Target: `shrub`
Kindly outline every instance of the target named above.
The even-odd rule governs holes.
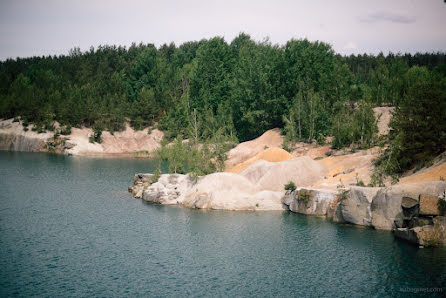
[[[304,191],[300,190],[298,196],[298,200],[303,202],[305,203],[309,202],[310,198],[310,194],[306,191]]]
[[[151,183],[155,183],[158,182],[159,179],[161,175],[161,167],[159,163],[155,170],[151,179]]]
[[[288,183],[284,185],[284,189],[287,191],[291,192],[295,190],[296,188],[296,186],[294,182],[293,181],[289,181]]]

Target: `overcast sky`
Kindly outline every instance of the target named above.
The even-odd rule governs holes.
[[[417,52],[446,51],[446,3],[442,0],[376,0],[372,1],[352,0],[313,0],[304,1],[290,0],[254,1],[232,0],[219,1],[207,0],[175,1],[171,0],[158,1],[74,0],[0,0],[0,59],[40,55],[67,54],[72,47],[80,47],[82,51],[102,44],[129,45],[133,42],[153,43],[157,45],[173,42],[177,45],[187,41],[222,35],[229,43],[239,32],[249,33],[255,40],[263,40],[266,36],[274,43],[283,44],[291,38],[304,38],[329,42],[337,52],[343,54],[358,53]]]

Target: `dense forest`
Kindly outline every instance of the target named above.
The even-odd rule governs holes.
[[[396,107],[388,142],[389,146],[381,162],[384,166],[383,173],[389,174],[400,173],[446,150],[446,53],[341,56],[335,53],[331,46],[323,42],[292,39],[282,46],[274,45],[268,41],[256,42],[249,35],[241,33],[230,43],[219,37],[199,41],[187,42],[179,46],[165,44],[158,48],[151,44],[134,44],[129,47],[103,46],[83,52],[76,47],[68,55],[9,59],[0,63],[0,118],[22,118],[24,126],[33,123],[37,131],[52,130],[55,120],[62,125],[62,132],[69,133],[70,127],[91,126],[99,135],[102,130],[116,131],[124,128],[126,120],[137,130],[157,123],[170,140],[179,137],[202,142],[211,138],[244,141],[254,138],[271,128],[280,127],[286,136],[285,148],[298,141],[324,143],[327,136],[333,136],[332,147],[340,148],[354,144],[362,149],[377,143],[374,134],[377,125],[371,108],[384,105]]]

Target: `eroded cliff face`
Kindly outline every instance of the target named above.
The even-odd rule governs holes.
[[[35,152],[39,152],[46,151],[46,141],[40,138],[35,138],[22,135],[17,135],[0,133],[0,150],[5,151],[12,151]]]
[[[47,151],[47,142],[53,138],[54,134],[50,132],[44,133],[38,133],[30,129],[27,131],[24,130],[22,125],[18,122],[14,122],[13,119],[6,120],[0,121],[0,150],[7,151],[41,152]]]
[[[64,136],[55,136],[53,132],[38,133],[32,130],[31,124],[26,131],[20,122],[14,122],[13,119],[0,120],[0,150],[7,151],[48,152],[75,155],[80,155],[89,156],[93,155],[114,156],[131,155],[137,153],[142,153],[146,155],[160,147],[160,143],[164,136],[163,132],[156,129],[150,130],[147,128],[140,131],[135,131],[127,124],[124,131],[112,133],[106,132],[102,133],[102,143],[91,143],[89,139],[93,132],[90,128],[72,128],[70,135]]]

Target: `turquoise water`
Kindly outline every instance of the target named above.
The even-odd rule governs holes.
[[[136,159],[95,159],[32,153],[0,153],[0,296],[266,296],[302,296],[309,297],[332,296],[404,296],[434,294],[435,288],[443,287],[443,292],[435,295],[446,295],[446,249],[421,249],[394,239],[391,233],[344,225],[337,225],[322,219],[285,212],[236,212],[191,210],[179,207],[150,205],[134,199],[126,192],[134,173],[152,171],[154,167],[150,160]]]

